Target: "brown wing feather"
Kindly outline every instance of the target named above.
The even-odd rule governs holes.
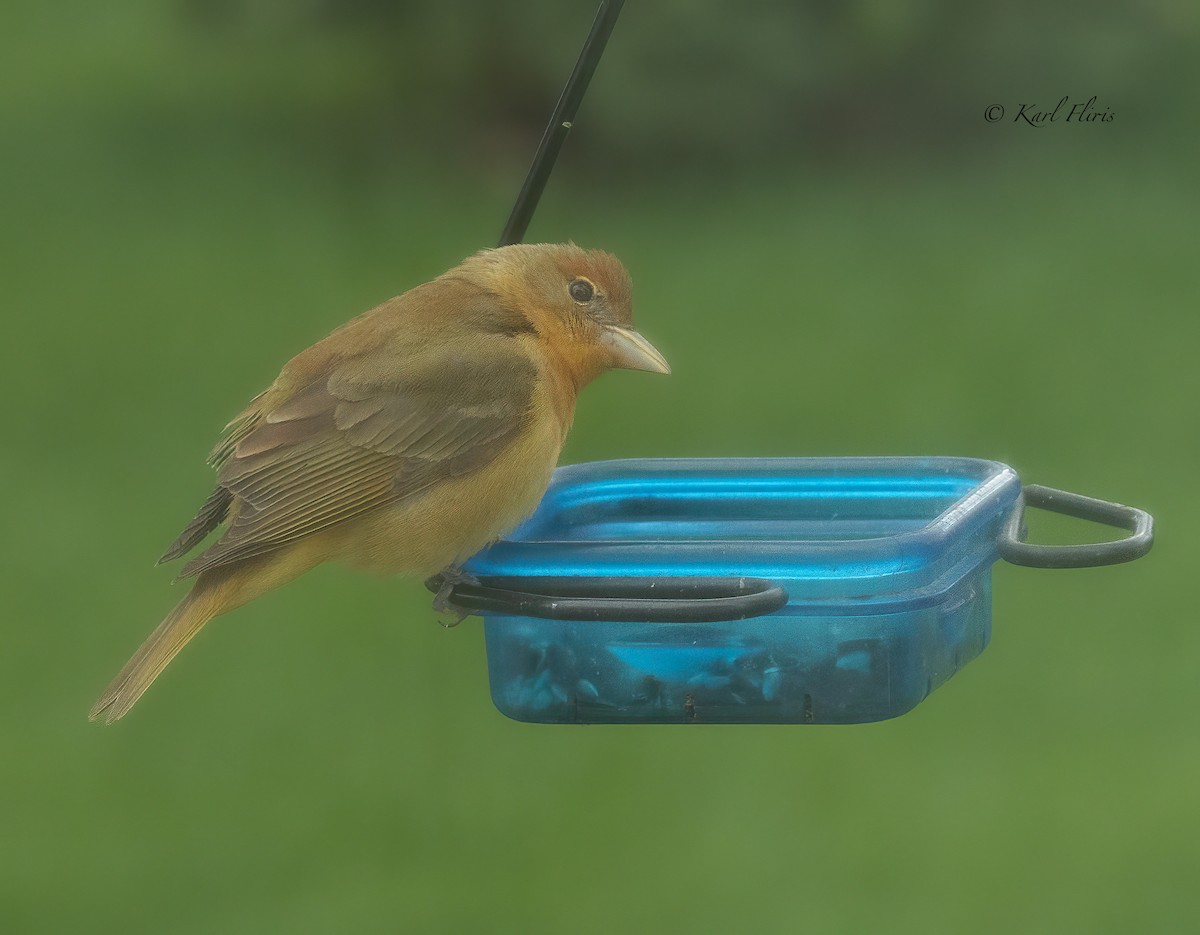
[[[382,371],[378,361],[350,361],[297,390],[257,419],[232,447],[219,473],[220,486],[232,499],[231,521],[222,539],[183,568],[183,578],[269,551],[393,501],[419,493],[442,479],[468,472],[493,459],[525,426],[537,370],[510,337],[490,336],[456,352],[423,352],[405,374],[382,381],[369,375]]]
[[[263,416],[259,403],[266,394],[261,393],[251,401],[249,406],[227,424],[221,437],[209,454],[208,463],[212,466],[218,468],[226,462],[235,448],[245,436],[256,428]]]
[[[205,538],[227,517],[233,494],[227,489],[218,485],[194,517],[158,560],[158,564],[169,562],[184,555]]]
[[[232,500],[232,492],[218,484],[193,518],[158,560],[157,564],[162,564],[176,559],[187,553],[204,539],[226,519]],[[262,418],[262,413],[257,404],[264,394],[259,394],[248,407],[228,424],[220,439],[209,454],[208,463],[218,469],[228,460],[237,444],[258,425]]]

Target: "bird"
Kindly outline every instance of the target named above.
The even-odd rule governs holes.
[[[612,368],[671,373],[664,356],[633,327],[631,278],[614,254],[567,244],[513,244],[478,252],[448,271],[355,317],[286,363],[273,383],[229,423],[208,457],[217,474],[216,487],[158,562],[182,558],[224,523],[220,537],[184,565],[179,578],[195,580],[190,590],[129,659],[88,713],[111,724],[125,715],[170,662],[207,622],[290,581],[326,561],[339,561],[378,572],[462,580],[461,563],[529,517],[546,490],[574,416],[577,394],[593,379]]]

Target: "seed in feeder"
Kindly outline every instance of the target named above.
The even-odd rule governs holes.
[[[772,666],[764,671],[762,683],[762,694],[765,701],[773,701],[778,695],[780,686],[782,682],[782,674],[781,669],[777,666]]]

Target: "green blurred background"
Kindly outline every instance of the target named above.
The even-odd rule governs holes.
[[[529,237],[611,248],[635,276],[639,324],[674,363],[673,377],[612,374],[584,393],[565,461],[653,455],[953,454],[1001,459],[1032,480],[1144,506],[1160,521],[1156,551],[1133,566],[1055,573],[997,566],[992,648],[908,717],[843,728],[546,728],[508,722],[490,707],[479,624],[442,631],[420,586],[326,567],[211,626],[123,723],[105,730],[83,716],[110,676],[179,596],[152,562],[210,489],[203,456],[222,425],[294,354],[355,313],[432,276],[494,240],[594,9],[593,3],[455,3],[7,0],[0,15],[0,274],[6,305],[3,573],[0,930],[6,933],[516,932],[1189,932],[1199,930],[1200,817],[1194,544],[1184,534],[1200,522],[1196,466],[1199,13],[1186,2],[735,3],[630,0]],[[1028,127],[1010,120],[1020,102],[1050,107],[1064,94],[1115,113],[1112,122]],[[1095,530],[1038,522],[1035,533],[1061,541]],[[996,125],[982,119],[993,102],[1010,112]]]

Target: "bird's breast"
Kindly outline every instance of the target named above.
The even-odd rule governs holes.
[[[381,508],[356,521],[357,528],[344,537],[346,558],[351,563],[387,573],[400,573],[428,576],[461,562],[515,527],[533,512],[546,489],[559,456],[566,431],[559,408],[548,397],[548,388],[539,382],[525,429],[489,463],[462,477],[444,479],[422,493]]]

